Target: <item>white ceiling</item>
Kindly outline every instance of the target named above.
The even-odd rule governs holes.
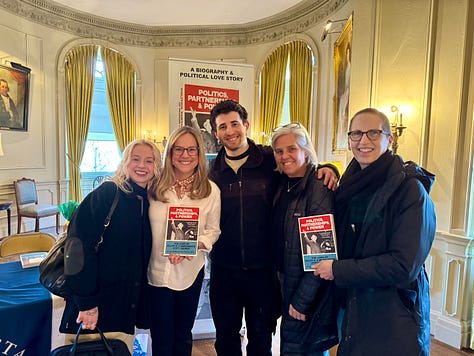
[[[152,26],[175,25],[218,25],[243,24],[262,19],[280,13],[303,1],[301,0],[55,0],[54,2],[80,11],[107,18],[131,23]]]

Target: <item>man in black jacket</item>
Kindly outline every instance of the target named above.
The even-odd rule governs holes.
[[[211,254],[210,298],[213,318],[216,329],[216,340],[215,347],[218,355],[225,356],[242,355],[240,332],[244,310],[248,337],[247,356],[260,356],[271,355],[272,332],[274,332],[280,311],[279,293],[272,255],[271,216],[271,206],[279,173],[275,171],[276,165],[271,147],[256,144],[246,136],[249,126],[246,109],[232,99],[217,103],[211,112],[211,120],[212,130],[223,145],[210,167],[209,176],[221,189],[221,236],[213,247]],[[326,168],[325,183],[331,188],[337,179],[331,168]],[[324,171],[320,171],[317,178],[322,178]]]

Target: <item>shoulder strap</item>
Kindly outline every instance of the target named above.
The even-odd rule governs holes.
[[[106,230],[110,223],[111,219],[111,218],[118,203],[119,197],[119,189],[117,185],[116,188],[116,192],[111,206],[107,216],[104,221],[104,228],[102,232],[99,240],[96,246],[95,247],[96,253],[98,250],[99,246],[103,241],[103,236]]]
[[[104,232],[109,225],[114,211],[118,203],[119,197],[119,189],[117,185],[116,187],[116,192],[111,206],[108,214],[104,221]]]

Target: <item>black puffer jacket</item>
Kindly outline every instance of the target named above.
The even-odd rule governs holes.
[[[338,355],[362,356],[375,354],[388,356],[411,355],[429,355],[430,341],[430,307],[429,284],[424,268],[424,264],[434,239],[436,222],[434,206],[428,194],[434,181],[434,176],[412,162],[404,163],[400,157],[388,152],[362,171],[355,159],[351,162],[341,180],[341,184],[336,193],[336,223],[340,246],[345,247],[353,241],[353,247],[345,251],[343,259],[333,262],[333,270],[336,286],[346,292],[344,321],[342,328],[342,338],[338,350]],[[366,186],[380,185],[369,198],[360,226],[354,219],[355,214],[342,214],[344,206],[348,206],[354,212],[354,199]],[[377,167],[380,172],[375,178],[366,179]],[[358,232],[357,238],[350,237]],[[380,179],[380,174],[386,178]]]
[[[116,191],[116,185],[112,182],[105,182],[86,196],[74,214],[68,227],[68,241],[65,247],[67,284],[74,292],[73,299],[67,299],[59,331],[66,333],[75,333],[77,329],[76,319],[80,310],[88,310],[98,305],[99,311],[98,325],[103,332],[118,331],[133,335],[145,298],[143,290],[146,286],[146,270],[151,251],[151,234],[148,216],[148,202],[146,190],[132,182],[133,193],[125,193],[119,189],[119,200],[97,254],[94,249],[104,228],[103,224],[112,204]]]
[[[322,214],[333,213],[333,192],[327,189],[318,178],[314,166],[310,165],[307,169],[305,175],[295,188],[293,196],[287,207],[275,206],[275,209],[286,209],[283,225],[283,233],[274,230],[272,236],[282,236],[284,240],[283,264],[280,270],[283,304],[281,328],[281,352],[303,354],[326,350],[337,343],[336,313],[332,282],[322,280],[311,272],[304,272],[302,258],[298,222],[299,217]],[[287,176],[283,176],[273,203],[277,204],[282,194],[287,194]],[[306,315],[306,322],[293,319],[288,313],[290,303],[298,311]],[[281,224],[273,223],[274,228],[278,228]]]
[[[273,170],[276,166],[272,150],[269,146],[256,145],[252,140],[248,139],[249,147],[249,156],[245,164],[238,170],[237,174],[225,163],[225,149],[222,148],[216,158],[211,164],[208,177],[217,184],[221,191],[221,220],[220,224],[221,232],[220,237],[213,247],[211,254],[212,263],[224,267],[236,269],[252,269],[273,268],[272,254],[271,252],[272,238],[268,231],[271,225],[271,212],[272,200],[279,174]]]

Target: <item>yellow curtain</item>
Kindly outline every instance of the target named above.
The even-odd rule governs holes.
[[[311,99],[313,78],[312,71],[312,52],[305,42],[298,41],[289,43],[289,53],[290,61],[289,65],[290,69],[290,88],[289,92],[290,114],[290,122],[298,122],[304,125],[310,131],[310,117]]]
[[[69,199],[77,201],[82,201],[82,196],[80,182],[80,167],[86,144],[91,112],[94,83],[94,77],[95,65],[97,57],[98,46],[92,45],[87,45],[74,48],[67,54],[65,66],[66,104],[67,138],[67,142],[69,165]]]
[[[128,143],[135,139],[136,134],[135,125],[135,72],[131,63],[122,55],[116,51],[108,48],[101,47],[101,53],[106,76],[108,105],[110,109],[112,124],[119,147],[122,152]]]
[[[273,129],[277,126],[280,121],[283,109],[285,89],[285,78],[288,59],[288,52],[289,46],[285,44],[274,51],[265,62],[261,74],[260,103],[260,127],[259,131],[265,135],[270,135]]]

